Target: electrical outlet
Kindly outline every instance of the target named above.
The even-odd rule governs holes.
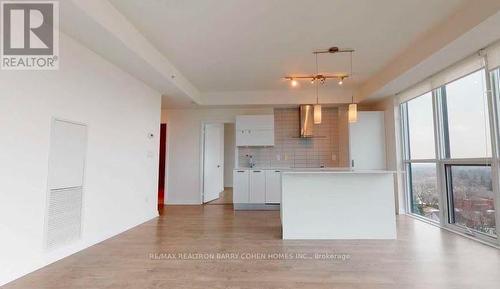
[[[332,153],[331,159],[333,160],[331,161],[336,161],[337,159],[337,155],[334,153]]]
[[[281,160],[281,155],[280,154],[276,154],[276,160],[279,161]]]

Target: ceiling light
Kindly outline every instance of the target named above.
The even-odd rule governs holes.
[[[313,118],[314,124],[321,124],[322,120],[322,108],[320,104],[319,103],[319,96],[318,87],[319,83],[316,83],[316,103],[314,106],[313,114]],[[315,54],[316,62],[316,75],[319,75],[318,72],[319,71],[318,66],[318,54]],[[320,78],[321,81],[324,82],[324,78]]]
[[[291,86],[294,87],[298,86],[298,81],[294,79],[291,79]]]
[[[344,84],[343,83],[343,79],[341,78],[338,83],[340,85]]]
[[[349,123],[353,123],[357,122],[357,104],[355,103],[351,103],[350,105],[349,103],[348,114],[348,119]]]
[[[315,106],[314,104],[314,111],[313,116],[314,120],[314,124],[321,124],[322,120],[322,108],[320,104],[316,104]]]
[[[349,123],[353,123],[357,122],[357,105],[354,100],[354,95],[352,92],[352,95],[351,104],[349,104],[348,111],[348,121]],[[350,55],[350,67],[351,69],[350,74],[352,75],[353,52],[351,50]]]

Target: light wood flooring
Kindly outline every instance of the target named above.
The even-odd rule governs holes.
[[[166,206],[162,216],[115,237],[46,267],[5,286],[9,288],[35,289],[104,288],[274,288],[411,289],[487,289],[500,288],[500,251],[405,216],[398,217],[398,240],[281,241],[279,211],[233,211],[231,205],[206,206]],[[166,259],[167,253],[177,254],[185,252],[196,253],[237,253],[241,255],[251,253],[275,253],[282,252],[312,256],[316,253],[345,254],[351,257],[347,260],[293,259],[249,260],[238,258],[231,260],[214,259],[200,260]],[[150,258],[152,252],[158,259]]]
[[[206,204],[212,205],[231,204],[233,203],[233,188],[227,187],[225,187],[223,192],[220,193],[220,197],[219,198],[208,203]]]

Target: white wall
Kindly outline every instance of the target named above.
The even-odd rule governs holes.
[[[406,213],[404,183],[404,168],[402,165],[402,153],[400,137],[400,120],[399,107],[393,96],[390,96],[372,106],[372,109],[384,111],[385,120],[386,142],[386,162],[388,170],[397,171],[397,175],[394,179],[395,181],[396,203],[396,212],[401,214]]]
[[[63,34],[60,40],[60,71],[0,71],[0,272],[0,285],[20,276],[130,228],[157,216],[156,206],[160,109],[160,94],[153,90]],[[44,218],[46,211],[47,176],[50,125],[53,116],[88,124],[88,138],[84,193],[82,241],[58,251],[46,252],[44,248]],[[156,135],[152,140],[146,136],[151,132]]]
[[[235,147],[236,143],[235,136],[235,123],[225,123],[224,126],[224,187],[233,187],[233,172],[235,165]]]
[[[177,109],[167,110],[163,113],[167,118],[168,131],[167,144],[167,168],[166,183],[167,185],[166,198],[166,204],[201,204],[201,181],[200,177],[201,171],[201,126],[203,122],[217,122],[222,123],[235,122],[236,115],[253,114],[273,114],[273,107],[267,108],[235,108]]]

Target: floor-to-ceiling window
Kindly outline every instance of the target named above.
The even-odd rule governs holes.
[[[448,223],[464,228],[468,233],[475,232],[496,237],[496,228],[495,195],[493,191],[491,166],[492,160],[492,152],[485,70],[482,69],[445,85],[442,89],[443,132],[444,162],[447,199],[448,203]]]
[[[489,73],[484,69],[479,69],[435,88],[429,92],[401,103],[404,154],[409,212],[414,215],[430,220],[456,231],[476,236],[481,239],[497,243],[497,229],[500,216],[496,209],[499,201],[498,177],[498,161],[495,138],[498,133],[491,129],[492,123],[498,119],[499,111],[489,107],[499,103],[500,68]],[[497,97],[489,99],[488,86]]]
[[[406,140],[405,163],[408,179],[409,203],[411,212],[420,216],[428,218],[435,221],[439,221],[440,217],[439,210],[440,212],[439,195],[437,186],[436,163],[436,156],[434,132],[433,103],[433,96],[432,92],[428,92],[405,103],[404,105],[406,128]]]

